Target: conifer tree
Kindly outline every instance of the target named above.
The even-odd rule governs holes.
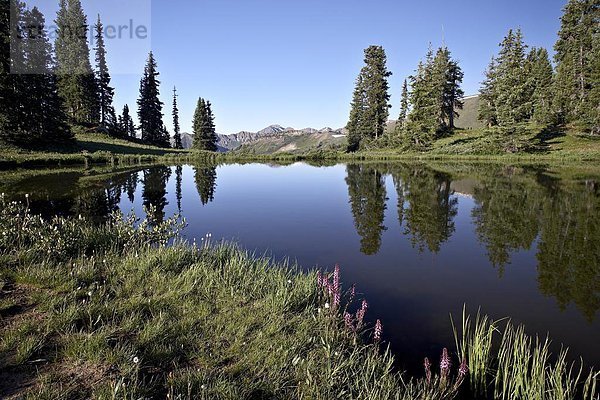
[[[202,98],[199,98],[193,120],[193,131],[194,135],[193,148],[198,150],[213,151],[217,151],[217,136],[215,131],[214,118],[212,111],[210,102],[206,101]]]
[[[587,123],[590,128],[591,133],[598,135],[600,134],[600,35],[596,35],[594,39],[593,51],[590,54],[590,61],[592,73],[590,77],[591,87],[589,98],[589,102],[590,106],[588,112],[586,113]]]
[[[498,72],[496,78],[496,104],[498,123],[503,126],[507,126],[526,121],[529,117],[530,103],[531,99],[529,95],[527,84],[527,75],[525,69],[525,52],[526,46],[523,41],[522,33],[519,28],[516,32],[511,29],[503,40],[497,61],[498,61]]]
[[[531,118],[536,122],[542,124],[547,124],[551,123],[553,119],[552,104],[552,97],[553,69],[547,50],[543,48],[533,48],[528,56],[527,63],[529,64],[528,71],[529,86],[531,93]]]
[[[408,84],[406,78],[403,83],[401,99],[400,106],[400,112],[398,120],[396,127],[397,133],[404,129],[408,113],[409,102],[408,95]]]
[[[135,139],[136,137],[135,130],[135,126],[131,117],[129,108],[127,104],[125,104],[122,113],[120,117],[120,127],[121,133],[124,137],[129,138]]]
[[[146,143],[161,147],[169,147],[169,141],[168,134],[163,124],[162,103],[159,98],[159,84],[157,66],[153,53],[151,51],[148,57],[143,76],[140,83],[140,94],[137,101],[138,107],[138,117],[142,140]]]
[[[28,10],[22,2],[15,0],[11,12],[12,32],[15,36],[9,59],[11,64],[4,62],[2,69],[11,67],[13,73],[3,78],[3,103],[5,103],[0,120],[0,129],[3,140],[20,144],[31,145],[68,140],[73,137],[67,124],[61,101],[57,93],[56,79],[52,72],[53,68],[52,49],[46,30],[44,17],[37,7]]]
[[[443,92],[443,111],[446,127],[451,133],[455,128],[455,117],[460,116],[456,110],[461,110],[464,104],[462,100],[464,96],[464,92],[461,87],[463,80],[464,74],[457,61],[451,58],[449,50],[444,48],[446,62],[445,69],[445,78]]]
[[[179,117],[179,112],[177,104],[177,96],[176,89],[174,86],[173,93],[173,109],[172,114],[173,118],[174,138],[174,147],[177,149],[183,149],[180,130]]]
[[[88,28],[87,19],[83,11],[80,0],[61,0],[56,22],[57,30],[57,36],[55,44],[56,62],[57,62],[56,71],[59,77],[59,93],[63,100],[68,114],[74,124],[96,124],[99,120],[97,83],[89,59],[90,52],[87,38]]]
[[[462,108],[462,98],[464,94],[460,87],[463,77],[462,70],[456,61],[452,59],[450,51],[445,47],[439,48],[435,54],[430,46],[424,61],[420,62],[416,71],[410,78],[411,91],[409,98],[411,106],[411,112],[408,118],[406,133],[403,137],[405,146],[420,149],[426,148],[433,140],[451,132],[454,128],[454,120],[457,115],[456,109]]]
[[[432,85],[433,79],[433,51],[430,46],[424,61],[420,61],[414,74],[409,77],[411,90],[409,97],[411,108],[411,112],[408,119],[406,134],[403,138],[405,147],[420,149],[426,148],[434,138],[439,127],[438,122],[439,113],[437,112],[435,103],[439,100],[434,94]]]
[[[594,105],[590,101],[590,93],[593,88],[594,60],[588,56],[594,54],[593,42],[595,37],[600,33],[600,7],[597,0],[569,0],[561,18],[561,28],[558,34],[559,37],[555,45],[555,59],[557,66],[557,70],[554,91],[554,107],[558,115],[560,122],[582,122],[590,128],[589,123],[585,124],[586,118],[594,109]]]
[[[116,123],[113,118],[114,114],[114,108],[112,103],[114,94],[114,90],[110,85],[111,80],[106,59],[106,51],[104,39],[104,29],[99,14],[95,28],[95,37],[96,45],[95,50],[96,72],[95,70],[98,91],[99,121],[102,127],[108,128]]]
[[[377,139],[383,135],[391,106],[389,102],[390,96],[388,92],[389,87],[387,79],[391,75],[386,66],[386,55],[382,46],[369,46],[364,52],[365,56],[364,60],[365,64],[361,71],[357,80],[352,102],[349,121],[347,126],[349,143],[348,151],[357,151],[363,139]]]
[[[483,122],[488,128],[497,125],[497,113],[496,106],[497,100],[496,91],[497,65],[494,57],[492,59],[485,73],[485,77],[480,90],[480,104],[478,112],[478,119]]]
[[[354,152],[358,150],[359,148],[362,137],[366,136],[367,134],[365,127],[365,117],[364,117],[366,105],[366,99],[362,71],[357,78],[352,100],[349,121],[346,127],[348,131],[348,151]]]

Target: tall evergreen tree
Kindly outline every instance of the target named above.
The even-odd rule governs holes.
[[[386,66],[386,55],[382,46],[370,46],[364,52],[365,56],[364,60],[365,64],[358,77],[351,107],[349,122],[347,126],[349,133],[349,151],[356,151],[360,146],[362,140],[366,138],[377,139],[383,135],[391,106],[389,102],[390,96],[388,92],[389,87],[387,79],[391,75]]]
[[[99,14],[95,28],[95,37],[96,45],[95,50],[96,72],[95,70],[98,92],[98,100],[100,124],[104,127],[109,127],[117,122],[113,120],[114,110],[113,103],[114,90],[110,85],[111,80],[106,59],[106,51],[104,39],[104,29]]]
[[[199,98],[193,120],[193,131],[194,135],[193,148],[198,150],[213,151],[217,151],[217,136],[215,131],[214,118],[212,111],[210,102],[206,101],[202,98]]]
[[[160,81],[159,81],[156,61],[152,52],[150,52],[148,57],[143,76],[140,83],[140,94],[137,101],[138,107],[138,114],[142,140],[146,143],[161,147],[169,147],[169,137],[163,123],[162,103],[159,98],[159,89]]]
[[[435,54],[430,46],[424,61],[420,62],[414,75],[409,78],[411,83],[411,90],[409,98],[411,106],[411,112],[408,118],[406,133],[403,137],[405,142],[405,146],[420,149],[426,148],[433,140],[451,132],[454,128],[454,120],[457,115],[456,109],[462,108],[462,98],[464,94],[460,86],[463,78],[462,70],[456,61],[452,59],[450,51],[445,47],[439,48]]]
[[[75,124],[95,124],[99,122],[98,103],[98,94],[97,83],[89,59],[90,52],[87,38],[88,28],[87,19],[83,11],[80,0],[61,0],[59,9],[55,23],[57,27],[57,36],[55,44],[56,62],[57,62],[56,71],[59,77],[59,93],[63,99],[68,115]]]
[[[433,68],[433,51],[430,46],[424,61],[420,61],[414,74],[409,77],[411,90],[409,97],[411,108],[407,126],[406,133],[403,138],[407,147],[422,149],[427,147],[435,137],[437,131],[439,127],[438,122],[439,111],[440,102],[436,108],[436,103],[440,100],[440,96],[435,96],[432,84]]]
[[[364,115],[366,104],[366,99],[362,71],[357,78],[352,100],[349,121],[346,127],[348,131],[348,150],[353,152],[359,149],[362,137],[366,136],[367,134],[365,127],[365,120]]]
[[[401,99],[400,104],[400,112],[396,127],[396,131],[399,132],[404,129],[408,113],[409,104],[408,91],[408,83],[406,78],[403,83]]]
[[[122,113],[120,117],[120,127],[121,133],[124,137],[129,138],[136,138],[135,127],[132,117],[131,117],[129,108],[127,104],[125,104]]]
[[[25,106],[27,128],[29,136],[29,141],[54,142],[72,138],[72,134],[66,122],[67,118],[63,109],[63,104],[58,94],[57,81],[53,71],[52,47],[49,42],[46,30],[44,16],[36,6],[31,11],[27,10],[24,15],[26,29],[23,36],[24,46],[25,64],[27,75],[23,77],[26,83],[28,92],[38,94],[35,98],[29,96]]]
[[[497,112],[496,108],[497,98],[496,94],[497,72],[497,66],[495,58],[492,59],[485,73],[485,77],[480,90],[480,104],[478,112],[478,119],[486,124],[488,128],[497,125]]]
[[[0,112],[0,135],[3,141],[9,141],[20,144],[32,145],[67,140],[73,137],[67,124],[61,101],[57,94],[56,79],[52,72],[53,68],[52,50],[46,30],[44,15],[35,7],[30,10],[26,9],[24,3],[14,0],[10,12],[10,25],[5,25],[3,35],[7,34],[7,26],[14,38],[10,51],[10,57],[1,64],[7,75],[2,77],[2,100],[3,106]],[[3,16],[6,17],[7,10],[3,9]],[[7,1],[2,7],[8,6]],[[4,48],[5,53],[9,48]]]
[[[561,18],[561,28],[558,34],[559,37],[555,45],[555,59],[557,66],[557,71],[554,91],[555,95],[554,102],[554,107],[561,122],[586,122],[586,117],[593,113],[594,106],[590,101],[590,93],[593,88],[594,60],[588,56],[594,53],[593,43],[596,36],[600,34],[600,6],[597,0],[569,0]]]
[[[588,112],[586,113],[588,126],[590,127],[593,134],[600,134],[600,35],[595,35],[593,50],[590,54],[592,69],[591,80],[591,88],[589,98],[590,108]]]
[[[551,123],[553,118],[552,105],[552,99],[553,69],[547,50],[543,48],[533,48],[528,56],[527,63],[529,64],[528,71],[529,84],[531,95],[531,117],[536,123],[545,124]]]
[[[446,60],[445,69],[445,76],[443,92],[443,111],[446,128],[450,131],[455,130],[455,117],[460,116],[456,110],[461,110],[464,104],[462,100],[464,96],[464,92],[461,87],[463,80],[464,74],[457,61],[451,58],[449,50],[444,47],[444,60]]]
[[[519,28],[516,32],[509,30],[508,34],[500,45],[501,47],[498,57],[498,73],[496,78],[497,104],[496,103],[498,123],[504,126],[526,121],[529,117],[530,103],[531,99],[528,95],[527,76],[525,69],[525,55],[526,45],[524,44],[521,32]]]
[[[181,137],[179,119],[179,112],[177,104],[177,96],[176,89],[174,86],[173,93],[173,107],[172,114],[173,118],[174,138],[174,147],[177,149],[182,149],[183,147]]]

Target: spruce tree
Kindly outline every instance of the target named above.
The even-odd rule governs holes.
[[[463,73],[457,62],[452,59],[450,51],[445,47],[439,48],[435,54],[430,46],[424,61],[420,62],[416,71],[410,78],[411,91],[409,97],[411,108],[405,135],[403,137],[405,146],[417,149],[423,149],[429,146],[432,141],[446,134],[451,133],[454,128],[454,120],[457,114],[456,109],[462,108],[462,98],[464,94],[460,86],[463,78]]]
[[[356,151],[364,139],[377,139],[383,135],[391,106],[389,102],[390,96],[388,92],[389,87],[387,79],[391,75],[386,66],[386,55],[382,46],[369,46],[364,52],[365,56],[364,60],[365,64],[361,71],[357,80],[352,102],[349,121],[347,125],[348,132],[349,151]]]
[[[179,117],[179,112],[177,104],[177,96],[176,89],[174,86],[173,93],[173,109],[172,114],[173,118],[174,138],[174,147],[177,149],[183,149],[180,130]]]
[[[432,83],[433,61],[433,50],[430,48],[424,61],[420,61],[414,75],[409,76],[411,90],[409,97],[411,110],[406,127],[406,132],[403,137],[404,147],[422,150],[426,148],[434,140],[438,127],[438,121],[434,103],[435,101],[431,84]]]
[[[96,72],[95,70],[98,91],[99,121],[102,127],[108,128],[116,123],[113,118],[114,112],[113,102],[114,90],[110,85],[111,80],[106,59],[106,51],[104,39],[104,29],[99,14],[95,28],[95,37],[96,45],[95,50]]]
[[[461,87],[464,75],[457,61],[451,58],[449,50],[444,47],[444,52],[448,54],[444,57],[447,61],[445,68],[445,79],[443,93],[443,112],[445,119],[446,128],[451,132],[455,129],[455,117],[460,116],[456,110],[461,110],[464,105],[462,99],[464,96],[464,92]]]
[[[528,73],[529,84],[531,93],[531,118],[536,122],[540,124],[547,124],[551,123],[553,119],[552,104],[552,99],[553,69],[547,50],[543,48],[533,48],[528,56],[527,63],[529,64]]]
[[[348,145],[347,150],[353,152],[359,149],[361,140],[363,136],[366,136],[365,123],[365,117],[364,119],[366,104],[366,100],[363,79],[362,71],[357,78],[352,100],[349,121],[346,127],[348,131]]]
[[[148,57],[143,76],[140,83],[140,94],[137,101],[138,107],[138,115],[142,141],[146,143],[161,147],[169,147],[169,138],[163,123],[162,104],[159,98],[159,88],[160,82],[157,78],[159,74],[157,70],[157,65],[153,54],[151,51]]]
[[[127,138],[134,139],[136,138],[135,130],[135,126],[131,117],[129,108],[127,104],[125,104],[122,113],[120,117],[120,129],[123,136]]]
[[[88,30],[87,19],[83,11],[80,0],[61,0],[59,9],[55,23],[57,27],[57,36],[55,44],[56,62],[57,62],[56,71],[58,75],[59,93],[65,103],[66,111],[74,124],[97,124],[99,120],[98,95],[97,83],[89,59],[90,52],[87,37]]]
[[[4,62],[2,68],[6,69],[7,75],[2,77],[3,86],[2,93],[4,106],[0,118],[0,134],[3,140],[30,146],[38,146],[45,143],[69,140],[73,137],[67,124],[61,101],[57,94],[56,79],[52,72],[53,68],[52,49],[46,30],[44,15],[35,7],[31,10],[27,10],[22,2],[15,0],[10,11],[10,29],[15,36],[8,60]],[[8,76],[8,68],[12,69],[12,73]]]
[[[497,98],[497,93],[496,89],[497,81],[497,65],[494,57],[492,59],[485,73],[485,77],[480,90],[480,104],[478,112],[478,119],[483,122],[489,128],[497,125],[497,112],[496,108]]]
[[[594,39],[593,51],[590,54],[590,61],[592,73],[590,77],[591,87],[589,98],[589,102],[590,106],[588,111],[586,113],[587,123],[592,134],[600,135],[600,35],[596,35]]]
[[[215,132],[214,117],[212,113],[210,102],[206,101],[202,98],[199,98],[195,112],[192,125],[194,135],[193,148],[198,150],[213,151],[217,151],[217,137]]]
[[[49,42],[46,30],[44,16],[35,6],[31,11],[27,10],[24,15],[25,24],[27,28],[24,32],[24,43],[25,65],[27,74],[24,78],[27,85],[28,93],[37,93],[35,98],[30,97],[25,105],[26,119],[29,141],[49,142],[64,141],[72,138],[72,134],[66,122],[67,118],[63,109],[63,104],[58,94],[57,81],[53,71],[52,47]]]
[[[404,129],[408,113],[409,104],[408,91],[408,84],[406,78],[403,83],[401,98],[400,107],[400,112],[398,120],[396,126],[396,131],[399,132]]]
[[[529,116],[530,104],[531,99],[529,95],[527,84],[527,76],[525,68],[525,46],[521,32],[519,28],[516,33],[510,30],[501,44],[501,49],[497,58],[498,64],[498,71],[496,79],[496,104],[498,123],[503,126],[510,126],[527,120]]]
[[[2,38],[3,52],[1,62],[2,96],[0,114],[0,138],[5,142],[12,142],[23,141],[26,136],[26,128],[22,125],[26,122],[25,110],[29,95],[24,80],[25,62],[25,58],[21,40],[14,40],[11,46],[11,37],[23,37],[24,24],[23,17],[25,10],[25,4],[18,0],[2,1]]]
[[[560,122],[579,122],[591,129],[585,118],[594,109],[594,105],[590,101],[590,93],[593,88],[594,60],[588,56],[594,53],[593,43],[595,38],[600,32],[600,7],[597,0],[569,0],[561,18],[561,28],[558,34],[559,37],[555,45],[555,59],[557,66],[557,71],[554,90],[554,107],[558,115]]]

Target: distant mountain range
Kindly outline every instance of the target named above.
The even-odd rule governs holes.
[[[346,128],[334,129],[327,127],[320,129],[309,128],[297,129],[289,127],[285,128],[276,124],[267,127],[257,132],[241,131],[237,133],[226,135],[218,134],[218,151],[225,152],[238,149],[243,146],[245,150],[259,154],[266,154],[283,151],[290,152],[302,152],[322,148],[330,148],[343,146],[347,132]],[[482,128],[483,124],[478,119],[479,95],[465,96],[463,109],[457,111],[459,115],[455,122],[458,128],[470,130]],[[193,135],[188,133],[182,133],[183,147],[187,149],[192,147]],[[386,131],[394,131],[396,120],[390,120],[387,124]]]
[[[218,134],[218,151],[224,152],[234,150],[244,145],[267,138],[278,138],[309,135],[318,135],[321,137],[324,135],[329,135],[333,138],[346,136],[346,128],[334,129],[327,127],[320,129],[309,128],[297,129],[289,127],[285,128],[280,125],[275,124],[267,127],[257,132],[241,131],[237,133],[228,135]],[[188,149],[192,147],[194,135],[185,132],[181,134],[182,136],[182,143],[184,148]]]

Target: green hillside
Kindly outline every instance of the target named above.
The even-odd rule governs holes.
[[[478,112],[480,100],[478,95],[476,96],[469,96],[464,99],[464,105],[462,110],[457,110],[459,117],[455,120],[455,124],[457,128],[468,130],[473,129],[477,129],[484,128],[484,124],[478,120]]]

